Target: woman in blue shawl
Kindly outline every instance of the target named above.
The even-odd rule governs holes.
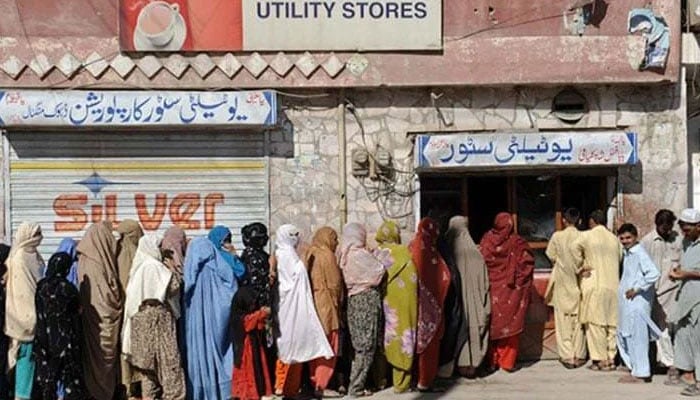
[[[60,243],[56,253],[66,253],[71,256],[72,262],[70,269],[65,279],[72,283],[77,289],[79,287],[78,278],[78,260],[76,248],[77,248],[77,242],[71,238],[64,238]]]
[[[235,276],[240,281],[245,280],[246,270],[245,266],[235,254],[235,249],[232,243],[232,234],[230,230],[223,226],[219,225],[214,227],[209,233],[208,236],[209,240],[213,243],[219,253],[223,258],[233,269]]]
[[[192,400],[224,400],[230,398],[233,367],[233,345],[229,329],[230,305],[238,287],[234,269],[225,256],[225,252],[216,247],[213,241],[203,237],[192,239],[186,255],[184,271],[185,334],[186,338],[188,398]],[[235,259],[232,255],[229,259]]]

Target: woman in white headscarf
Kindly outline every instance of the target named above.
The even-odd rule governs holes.
[[[162,238],[155,234],[148,234],[140,238],[131,269],[126,292],[124,323],[122,334],[122,351],[132,365],[143,373],[142,388],[144,398],[156,398],[159,389],[163,391],[163,399],[185,399],[185,387],[184,376],[177,345],[175,327],[175,320],[179,313],[179,284],[177,276],[163,263],[160,248]]]
[[[275,390],[275,395],[293,396],[298,393],[300,385],[302,363],[321,358],[332,358],[334,354],[327,339],[322,325],[316,312],[307,270],[297,253],[296,248],[299,241],[299,231],[294,225],[283,225],[276,231],[276,247],[275,256],[277,267],[279,302],[277,315],[279,324],[279,335],[277,342],[279,359],[277,364]]]
[[[32,392],[35,366],[32,356],[32,342],[34,338],[36,322],[35,295],[37,284],[43,274],[44,262],[37,249],[43,238],[40,225],[32,223],[23,223],[18,227],[7,263],[8,270],[5,332],[11,341],[8,357],[8,369],[15,368],[15,399],[30,399]]]

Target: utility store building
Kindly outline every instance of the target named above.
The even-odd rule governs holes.
[[[243,224],[258,221],[269,224],[272,231],[284,223],[295,223],[307,236],[324,224],[339,229],[349,220],[366,224],[371,232],[385,219],[398,220],[408,241],[419,218],[430,215],[443,223],[454,214],[468,215],[473,238],[478,241],[499,211],[512,212],[518,232],[528,240],[537,255],[536,285],[522,346],[524,358],[552,357],[554,349],[551,315],[541,299],[551,266],[542,253],[551,234],[560,228],[560,210],[574,205],[586,212],[599,208],[607,210],[611,227],[628,220],[648,232],[657,208],[683,209],[689,202],[685,84],[680,59],[681,5],[677,2],[536,0],[532,2],[443,0],[391,2],[326,1],[322,7],[295,0],[278,7],[264,2],[226,2],[214,11],[212,2],[185,0],[150,2],[91,0],[56,2],[50,7],[1,0],[10,12],[0,14],[0,68],[3,184],[2,209],[4,236],[9,239],[21,220],[39,221],[49,237],[41,251],[48,254],[62,236],[80,237],[90,222],[136,218],[151,232],[178,223],[191,235],[202,234],[214,224],[226,224],[237,234]],[[662,35],[644,35],[649,25]]]

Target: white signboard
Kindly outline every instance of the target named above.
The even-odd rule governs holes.
[[[145,125],[149,126],[166,125],[227,125],[266,126],[275,124],[277,107],[275,93],[270,91],[210,92],[142,91],[71,91],[22,90],[18,91],[0,91],[0,126],[134,126]]]
[[[243,0],[243,50],[300,50],[319,51],[328,50],[438,50],[442,48],[442,0],[405,0],[401,1],[383,0],[368,1],[344,0],[309,1],[305,0],[271,1]]]
[[[419,135],[416,143],[417,166],[435,168],[458,167],[527,166],[565,166],[570,165],[595,166],[636,164],[638,160],[636,134],[619,131],[599,131],[593,132],[512,133],[468,134]]]

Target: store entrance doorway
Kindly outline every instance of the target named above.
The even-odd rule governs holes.
[[[471,173],[448,175],[422,175],[420,192],[421,217],[429,216],[437,220],[444,232],[451,217],[460,214],[468,217],[470,233],[477,244],[492,226],[495,216],[500,212],[509,212],[513,217],[516,231],[528,242],[535,258],[535,281],[527,316],[525,332],[521,336],[520,360],[529,360],[557,358],[552,310],[544,303],[543,297],[551,272],[552,264],[544,253],[549,240],[554,232],[562,229],[561,213],[569,207],[579,208],[582,218],[578,228],[587,230],[587,216],[596,209],[608,210],[615,192],[614,170],[602,170],[584,174],[556,174],[549,171],[521,171],[508,174],[483,173],[478,175]]]

